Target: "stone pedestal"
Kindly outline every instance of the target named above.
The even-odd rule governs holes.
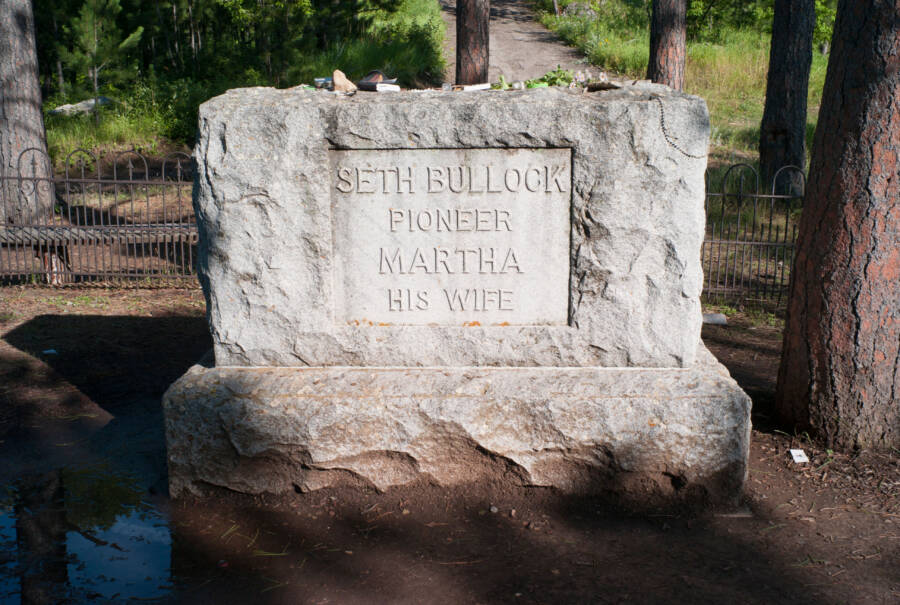
[[[681,489],[703,490],[707,498],[719,502],[737,499],[745,475],[749,441],[749,399],[702,345],[696,363],[688,369],[572,368],[541,367],[519,368],[248,368],[195,366],[168,390],[164,400],[172,496],[201,495],[209,485],[251,493],[280,493],[349,484],[374,487],[381,490],[425,477],[445,486],[500,476],[527,485],[552,486],[570,493],[616,491],[627,497],[639,495],[675,496]]]
[[[638,84],[596,94],[558,89],[464,93],[425,91],[343,97],[300,90],[247,89],[229,92],[201,106],[194,201],[200,232],[199,275],[206,297],[215,362],[189,370],[164,396],[171,492],[176,497],[216,486],[251,493],[309,490],[348,483],[384,489],[423,477],[449,486],[492,476],[570,491],[654,492],[667,497],[692,489],[714,501],[733,500],[746,476],[750,402],[700,342],[705,155],[710,127],[704,101],[657,85]]]

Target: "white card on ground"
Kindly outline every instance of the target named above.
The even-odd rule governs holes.
[[[805,463],[810,462],[808,458],[803,449],[789,449],[790,453],[795,463]]]

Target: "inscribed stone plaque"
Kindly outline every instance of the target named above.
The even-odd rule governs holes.
[[[570,149],[433,149],[429,150],[336,150],[331,152],[335,270],[335,320],[338,325],[565,325],[568,314],[571,172]]]

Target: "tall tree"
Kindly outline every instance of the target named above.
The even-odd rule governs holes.
[[[686,52],[686,18],[687,0],[653,0],[650,27],[650,54],[647,73],[647,78],[656,83],[664,84],[678,90],[683,90]]]
[[[797,427],[813,429],[834,447],[900,447],[900,204],[900,0],[840,0],[820,113],[813,146],[810,176],[800,225],[778,383],[776,404],[781,419]]]
[[[473,84],[488,82],[489,50],[489,30],[490,0],[457,0],[456,79],[456,84]]]
[[[97,116],[101,72],[108,81],[124,80],[133,76],[137,69],[126,60],[126,53],[137,45],[143,32],[143,27],[139,26],[136,30],[123,39],[123,35],[116,23],[116,19],[122,9],[118,0],[85,0],[76,18],[72,20],[70,30],[73,40],[72,50],[63,49],[61,53],[64,61],[77,72],[86,73],[90,79],[95,100],[94,111]]]
[[[4,177],[0,182],[0,221],[9,224],[27,224],[46,219],[52,209],[52,189],[49,179],[51,174],[41,107],[42,101],[39,81],[31,0],[0,0],[0,176]]]
[[[816,24],[815,0],[775,0],[769,64],[764,112],[761,125],[759,146],[761,175],[764,183],[768,184],[780,168],[790,165],[805,169],[805,146],[808,84],[812,57],[813,36]],[[796,195],[802,194],[802,177],[797,171],[784,171],[784,176],[789,182],[777,184],[779,191],[784,191],[783,186]]]

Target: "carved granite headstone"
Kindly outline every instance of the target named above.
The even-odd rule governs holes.
[[[525,484],[555,486],[570,491],[623,488],[643,480],[665,492],[692,485],[716,500],[735,498],[745,477],[749,435],[749,400],[700,342],[704,179],[709,117],[703,100],[649,84],[590,94],[557,89],[471,93],[414,92],[346,97],[299,90],[246,89],[227,92],[201,106],[194,203],[201,235],[200,271],[214,344],[215,365],[193,367],[164,396],[172,494],[202,493],[209,484],[254,493],[313,489],[347,482],[385,488],[425,477],[443,484],[461,483],[500,472]]]

